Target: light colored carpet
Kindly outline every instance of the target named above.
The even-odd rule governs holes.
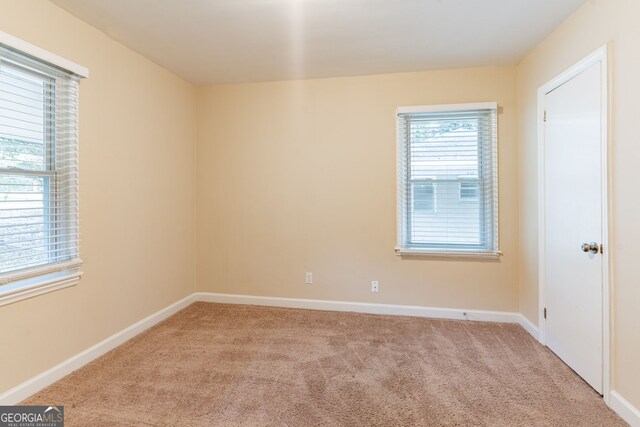
[[[534,341],[523,329],[516,325],[232,305],[195,303],[167,320],[28,399],[24,404],[64,404],[66,426],[180,426],[275,425],[298,426],[322,425],[341,426],[612,426],[625,425],[603,402],[599,396],[551,352]]]

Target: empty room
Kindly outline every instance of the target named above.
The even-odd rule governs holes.
[[[635,186],[640,155],[636,126],[640,123],[640,0],[0,0],[0,427],[145,426],[640,426],[640,264],[632,247],[640,240],[640,194]]]

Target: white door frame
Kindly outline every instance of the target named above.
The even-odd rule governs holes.
[[[609,243],[609,202],[608,193],[609,187],[608,156],[609,134],[608,126],[609,116],[609,88],[607,52],[607,46],[605,45],[538,89],[538,215],[539,237],[538,258],[539,270],[539,329],[538,340],[546,346],[546,321],[544,317],[544,309],[546,305],[546,197],[545,176],[545,96],[552,91],[585,71],[593,65],[600,62],[602,69],[602,134],[601,138],[602,154],[602,217],[603,225],[602,229],[603,259],[603,353],[603,399],[609,405],[611,382],[611,332],[610,303],[610,273],[611,247]]]

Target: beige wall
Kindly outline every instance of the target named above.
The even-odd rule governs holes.
[[[198,90],[198,102],[197,281],[199,290],[228,293],[508,311],[517,311],[517,202],[515,66],[298,81],[211,86]],[[500,241],[504,255],[499,262],[422,259],[402,259],[395,255],[396,217],[395,110],[397,106],[472,102],[497,101],[503,109],[499,117],[500,191]],[[380,280],[380,294],[370,293],[370,280]],[[304,285],[306,271],[314,272],[314,285]]]
[[[591,0],[563,24],[518,66],[518,81],[520,197],[520,309],[527,317],[537,323],[537,244],[537,169],[536,90],[541,85],[606,43],[610,44],[610,75],[612,80],[611,115],[612,138],[610,145],[611,204],[610,215],[612,226],[611,242],[613,289],[612,307],[614,320],[613,337],[613,387],[636,407],[640,407],[640,371],[636,368],[640,357],[640,339],[638,313],[640,306],[640,265],[635,247],[640,238],[640,207],[637,186],[640,151],[637,134],[640,112],[638,101],[640,93],[640,26],[638,22],[640,15],[640,2],[636,0]]]
[[[81,236],[84,277],[77,286],[0,308],[0,393],[74,355],[129,325],[193,292],[194,288],[194,188],[195,94],[192,86],[46,1],[40,0],[0,0],[0,29],[89,68],[90,78],[81,82],[80,107]]]

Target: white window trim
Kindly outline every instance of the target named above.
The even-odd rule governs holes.
[[[395,251],[397,255],[405,257],[423,257],[446,258],[480,259],[493,260],[498,259],[503,254],[502,251],[492,252],[462,252],[444,251],[425,249],[420,249],[400,248],[396,247]]]
[[[397,130],[399,126],[399,115],[405,113],[420,113],[443,112],[471,110],[494,109],[498,113],[498,102],[483,102],[481,103],[447,104],[435,105],[403,106],[396,108],[396,138],[397,168],[400,168],[400,157],[399,155],[402,143]],[[395,254],[402,257],[439,258],[452,258],[465,259],[488,260],[497,260],[504,254],[499,248],[494,252],[466,252],[442,251],[437,249],[415,248],[402,248],[398,239],[398,244],[395,248]],[[402,184],[400,174],[396,172],[397,188]],[[396,221],[404,221],[399,216]],[[499,221],[495,226],[499,228]],[[499,245],[499,236],[496,244]]]
[[[404,113],[418,113],[441,112],[472,110],[493,109],[498,109],[498,102],[486,102],[484,103],[476,103],[454,104],[435,105],[407,106],[398,107],[396,115]]]
[[[4,287],[0,294],[0,306],[10,304],[15,302],[76,285],[79,281],[83,273],[78,270],[83,264],[83,261],[79,258],[62,263],[24,270],[23,272],[15,272],[0,276],[0,286]]]
[[[25,41],[5,32],[0,31],[0,43],[11,48],[29,55],[40,60],[72,73],[82,78],[89,78],[89,69],[71,61],[37,46]]]
[[[76,285],[79,281],[83,273],[78,270],[84,264],[81,258],[67,261],[8,273],[0,276],[0,306],[12,303]],[[4,45],[74,74],[81,78],[88,78],[90,72],[87,68],[7,33],[0,31],[0,44]]]

